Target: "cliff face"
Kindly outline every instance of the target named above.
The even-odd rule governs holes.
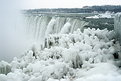
[[[119,13],[117,14],[116,15],[114,19],[114,29],[116,33],[117,38],[119,41],[121,45],[121,13]]]

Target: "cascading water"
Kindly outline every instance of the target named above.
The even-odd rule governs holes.
[[[43,42],[41,41],[45,40],[43,39],[45,38],[50,34],[60,33],[64,34],[69,33],[73,33],[73,31],[77,30],[79,28],[81,30],[83,30],[84,26],[88,24],[89,23],[82,20],[82,19],[70,17],[67,16],[67,17],[52,15],[54,16],[45,15],[47,14],[43,15],[41,14],[37,15],[27,14],[25,16],[25,21],[27,26],[26,29],[26,33],[29,34],[30,37],[34,38],[34,40]]]

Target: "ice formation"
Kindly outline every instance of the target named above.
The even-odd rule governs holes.
[[[110,31],[106,29],[102,30],[98,29],[93,29],[87,28],[89,29],[84,29],[83,33],[79,28],[78,30],[68,34],[67,33],[49,34],[45,39],[45,44],[43,48],[41,49],[37,49],[35,45],[23,55],[19,58],[14,58],[12,62],[6,65],[10,65],[11,69],[11,71],[6,74],[0,74],[0,81],[121,81],[121,69],[120,71],[121,63],[120,46],[118,42],[119,41],[115,41],[114,31]],[[53,27],[52,23],[48,28],[49,28]]]
[[[0,74],[6,74],[10,72],[11,72],[11,65],[8,63],[4,61],[1,61],[0,64]]]
[[[85,17],[88,18],[92,18],[96,19],[101,18],[114,18],[115,16],[116,15],[112,12],[106,11],[107,12],[103,13],[93,16]]]

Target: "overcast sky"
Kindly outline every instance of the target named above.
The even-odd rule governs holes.
[[[28,8],[26,9],[31,8],[79,8],[83,6],[98,5],[121,5],[121,0],[0,0],[0,7],[4,7],[5,9],[5,5],[7,7],[8,6],[12,8],[12,7],[15,8],[21,7],[22,8]]]
[[[79,8],[86,5],[88,6],[93,5],[121,5],[121,0],[23,0],[24,2],[23,1],[23,6],[26,8]]]

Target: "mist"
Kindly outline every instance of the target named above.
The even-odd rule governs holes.
[[[25,36],[24,31],[24,27],[25,27],[22,22],[21,8],[22,9],[23,9],[22,2],[17,0],[1,0],[0,3],[0,61],[3,60],[7,61],[11,61],[13,57],[17,56],[15,57],[19,56],[24,53],[25,49],[27,49],[29,44],[27,44],[28,42],[27,38]]]

